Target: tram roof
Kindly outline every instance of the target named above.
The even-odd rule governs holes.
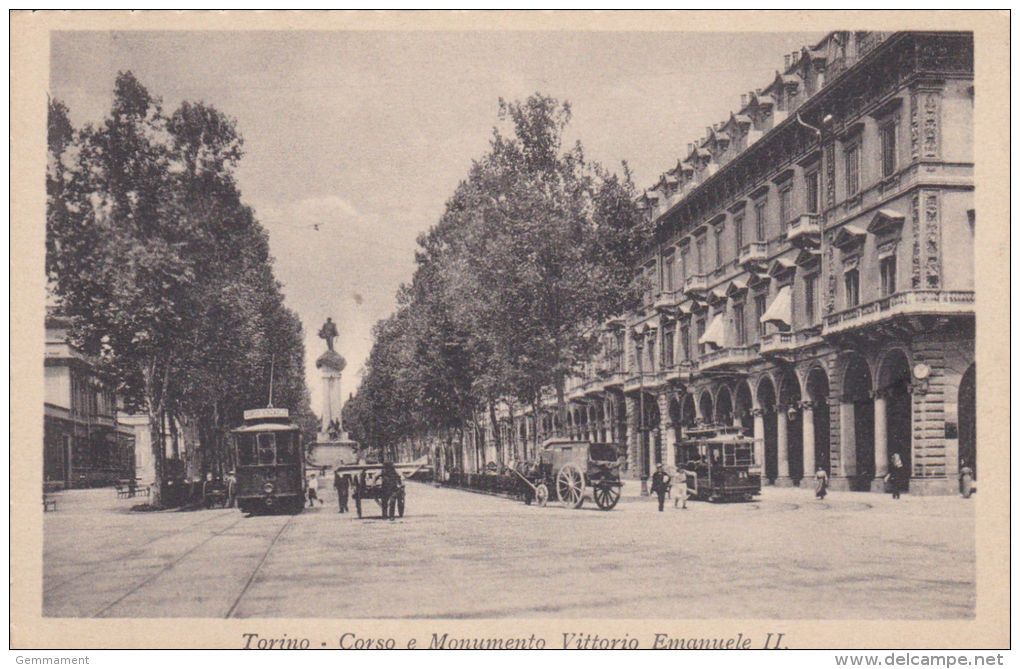
[[[248,425],[236,428],[230,432],[235,433],[246,433],[257,432],[280,431],[297,431],[300,429],[297,425],[277,423],[260,423],[258,424]]]

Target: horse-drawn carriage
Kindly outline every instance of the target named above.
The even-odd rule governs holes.
[[[537,463],[517,467],[512,470],[526,486],[526,501],[530,503],[531,496],[543,507],[551,498],[559,500],[571,508],[581,508],[587,493],[587,488],[591,488],[591,495],[600,509],[609,510],[616,506],[620,497],[620,489],[623,484],[620,478],[620,452],[614,444],[553,439],[545,442]]]

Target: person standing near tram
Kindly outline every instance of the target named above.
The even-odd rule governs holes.
[[[658,499],[658,510],[662,513],[664,506],[665,498],[670,488],[671,478],[664,470],[661,463],[656,465],[656,471],[652,478],[652,482],[651,491],[657,495]]]
[[[338,513],[344,513],[348,511],[348,505],[350,482],[348,475],[341,475],[339,469],[334,472],[334,480],[333,485],[337,493],[339,510]]]

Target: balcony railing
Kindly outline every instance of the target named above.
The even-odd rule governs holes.
[[[757,346],[752,344],[743,346],[720,349],[703,354],[700,358],[699,363],[699,369],[706,370],[734,365],[742,365],[750,362],[757,358]]]
[[[664,368],[665,380],[670,381],[676,380],[683,381],[688,381],[693,373],[697,368],[697,364],[689,360],[677,361],[672,365]]]
[[[797,343],[793,332],[775,332],[763,336],[759,342],[759,350],[762,354],[792,350]]]
[[[674,306],[683,299],[683,290],[678,290],[666,291],[664,290],[656,296],[653,306],[657,309],[666,308]]]
[[[743,246],[740,251],[739,256],[739,262],[742,266],[763,264],[767,261],[768,251],[768,247],[767,242],[762,241],[760,242],[752,242]]]
[[[684,293],[703,293],[707,288],[707,278],[705,274],[699,273],[686,277],[684,284]]]
[[[910,314],[959,314],[972,313],[974,309],[974,291],[913,290],[898,293],[842,311],[827,315],[824,322],[824,334],[830,334],[864,326],[899,315]]]
[[[624,392],[630,392],[643,388],[652,388],[661,384],[664,379],[664,374],[660,372],[650,372],[647,371],[638,373],[636,372],[628,374],[624,382],[623,386]]]
[[[787,224],[787,240],[792,244],[802,248],[807,247],[815,248],[819,245],[821,229],[821,217],[817,214],[803,214]]]

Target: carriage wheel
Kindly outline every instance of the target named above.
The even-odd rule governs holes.
[[[570,464],[566,464],[559,472],[557,476],[556,486],[558,497],[564,504],[572,508],[581,508],[584,498],[584,477],[580,469],[576,465]]]
[[[614,486],[608,485],[594,486],[593,492],[594,498],[596,503],[600,509],[608,511],[615,507],[620,498],[620,490]]]
[[[546,506],[549,498],[549,489],[545,483],[540,483],[535,489],[535,496],[537,503],[540,507]]]

